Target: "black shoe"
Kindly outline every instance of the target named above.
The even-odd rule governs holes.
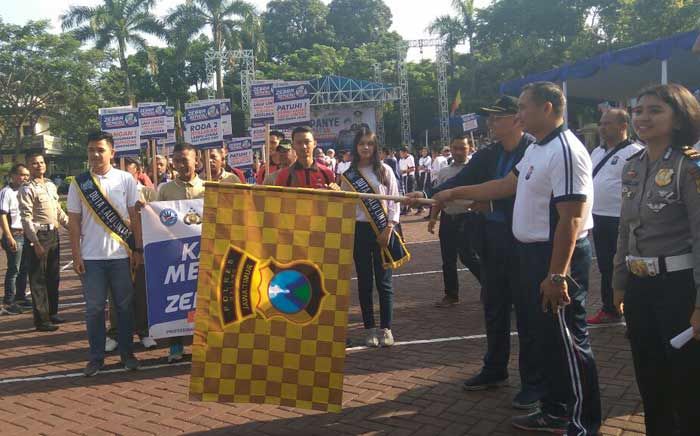
[[[538,409],[536,412],[526,415],[513,417],[511,422],[513,427],[524,430],[544,432],[562,435],[566,434],[568,429],[569,421],[567,418],[555,417],[545,413]]]
[[[126,356],[122,356],[121,361],[121,362],[126,370],[131,371],[137,370],[140,366],[140,362],[137,360],[133,354]]]
[[[66,320],[62,318],[57,315],[54,315],[50,317],[51,322],[54,324],[61,324],[66,322]]]
[[[83,371],[84,376],[89,377],[91,377],[97,375],[104,365],[102,361],[90,361],[86,366]]]
[[[32,309],[33,307],[32,302],[28,300],[24,299],[22,300],[16,300],[15,302],[20,308],[25,309]]]
[[[520,391],[514,398],[511,403],[513,408],[521,410],[531,410],[536,408],[539,406],[539,402],[541,395],[530,390]]]
[[[22,314],[22,310],[19,306],[15,304],[10,304],[12,305],[7,305],[0,309],[0,314],[3,315],[17,315]]]
[[[466,380],[463,384],[463,389],[469,391],[478,391],[503,386],[508,384],[508,376],[502,377],[496,377],[484,375],[484,373],[482,372]]]
[[[50,323],[44,323],[46,324],[41,324],[36,326],[36,330],[42,332],[52,332],[58,330],[59,328],[58,326]]]

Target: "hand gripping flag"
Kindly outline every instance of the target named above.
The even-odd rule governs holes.
[[[263,403],[337,412],[341,410],[349,285],[352,271],[356,199],[349,193],[261,186],[207,183],[204,205],[190,391],[190,399],[205,401]]]

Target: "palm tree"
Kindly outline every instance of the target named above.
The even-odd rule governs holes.
[[[135,100],[129,77],[129,71],[126,56],[126,52],[129,45],[136,47],[150,53],[144,34],[163,36],[163,26],[155,16],[150,12],[155,6],[156,0],[103,0],[102,4],[96,7],[80,6],[71,6],[66,13],[60,16],[63,30],[72,30],[73,35],[82,42],[95,41],[95,47],[100,50],[104,50],[116,43],[120,66],[125,76],[125,89],[130,105],[135,105]]]
[[[469,46],[469,52],[471,53],[471,44],[476,28],[476,21],[474,15],[474,0],[451,0],[452,7],[457,12],[457,16],[445,15],[440,16],[433,20],[427,29],[430,34],[437,34],[446,41],[446,47],[449,51],[451,69],[450,70],[451,79],[454,79],[454,50],[457,45],[464,42]]]
[[[255,13],[254,5],[242,0],[187,0],[184,4],[178,5],[175,9],[165,20],[168,24],[178,29],[178,33],[190,37],[201,32],[204,28],[209,27],[213,38],[214,49],[219,53],[233,41],[240,40],[236,36]],[[216,69],[216,85],[218,98],[223,98],[223,81],[222,62],[219,62]]]

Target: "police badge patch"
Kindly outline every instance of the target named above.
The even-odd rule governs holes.
[[[670,168],[661,168],[657,173],[655,177],[655,182],[657,186],[662,187],[669,185],[673,179],[674,170]]]

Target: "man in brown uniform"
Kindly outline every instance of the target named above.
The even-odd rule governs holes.
[[[64,322],[57,314],[58,310],[59,264],[59,246],[58,225],[68,227],[68,217],[60,206],[56,186],[49,180],[44,177],[46,166],[43,155],[37,153],[28,155],[27,162],[31,177],[30,182],[22,187],[18,195],[20,215],[24,233],[32,248],[29,252],[29,278],[34,306],[34,321],[37,331],[54,331],[58,329],[57,324]]]

